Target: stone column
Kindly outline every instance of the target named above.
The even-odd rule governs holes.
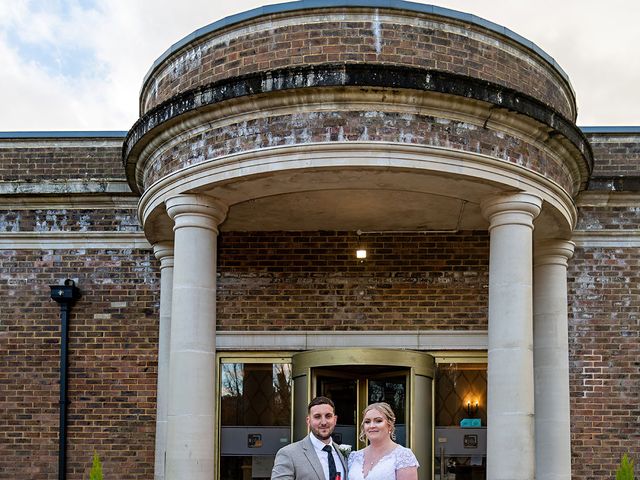
[[[216,386],[215,355],[216,283],[216,255],[218,226],[225,218],[227,207],[210,197],[203,195],[179,195],[166,200],[167,212],[174,221],[175,243],[170,349],[170,367],[166,469],[166,480],[212,480],[214,473],[214,444],[216,437],[215,408],[217,391]]]
[[[160,242],[153,245],[154,254],[160,262],[160,305],[159,320],[157,400],[156,437],[154,476],[155,480],[165,480],[165,463],[167,432],[167,407],[169,383],[169,364],[172,293],[174,258],[173,242]]]
[[[483,215],[489,220],[490,242],[489,288],[487,440],[487,480],[533,480],[535,476],[533,335],[532,326],[532,243],[533,221],[540,212],[542,201],[539,197],[525,193],[515,193],[487,198],[481,205]]]
[[[568,338],[567,283],[567,261],[572,257],[575,245],[571,241],[553,240],[536,245],[534,253],[534,349],[535,395],[536,414],[535,419],[536,443],[536,480],[571,480],[571,468]]]

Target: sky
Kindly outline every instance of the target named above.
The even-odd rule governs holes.
[[[155,60],[170,46],[195,30],[230,15],[276,2],[247,0],[0,0],[0,131],[128,130],[138,118],[138,98],[143,78]],[[579,126],[599,126],[640,125],[640,0],[435,0],[422,2],[474,14],[508,28],[532,41],[555,59],[568,75],[577,96]]]

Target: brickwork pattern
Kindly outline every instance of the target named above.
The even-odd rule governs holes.
[[[31,182],[35,179],[42,181],[83,180],[98,179],[102,181],[113,180],[125,180],[125,174],[122,167],[121,144],[116,141],[106,142],[87,147],[87,139],[80,139],[76,142],[67,142],[59,146],[56,141],[37,142],[33,140],[26,140],[22,142],[0,140],[0,178],[5,182]]]
[[[219,330],[431,330],[439,329],[487,330],[488,238],[485,232],[462,232],[455,234],[375,234],[358,236],[354,233],[336,232],[224,232],[219,236],[217,321]],[[368,259],[361,264],[355,257],[355,251],[360,244],[367,247]]]
[[[135,209],[44,209],[40,210],[0,210],[0,232],[52,232],[63,231],[74,232],[97,231],[124,231],[137,232],[142,230],[137,214]]]
[[[556,182],[568,192],[572,192],[572,177],[567,167],[534,146],[518,138],[467,123],[417,114],[376,111],[336,111],[332,112],[314,112],[266,117],[212,129],[184,142],[176,144],[151,158],[145,166],[143,181],[145,189],[158,180],[175,171],[229,154],[262,149],[267,147],[328,142],[373,141],[441,147],[482,154],[535,171]]]
[[[94,450],[98,452],[103,462],[105,478],[121,480],[147,480],[153,477],[154,448],[159,268],[152,254],[146,251],[84,250],[0,251],[0,295],[2,302],[0,313],[0,480],[51,480],[57,477],[59,376],[60,308],[50,297],[49,285],[58,284],[68,277],[76,279],[83,295],[71,311],[69,339],[68,480],[87,479]]]
[[[272,17],[249,26],[241,24],[212,37],[194,41],[188,48],[164,61],[146,82],[141,95],[141,110],[143,114],[180,92],[241,75],[287,67],[328,63],[377,63],[425,68],[454,73],[484,80],[508,87],[527,94],[554,108],[567,118],[574,120],[575,104],[570,90],[554,69],[531,52],[498,35],[478,28],[451,23],[440,17],[430,17],[410,12],[405,15],[396,11],[390,16],[377,9],[377,13],[361,14],[342,12],[333,15],[330,10],[322,10],[309,15],[292,13]]]
[[[640,163],[640,135],[636,134],[622,135],[596,134],[586,134],[592,147],[594,156],[594,167],[593,176],[597,177],[600,176],[610,177],[617,176],[636,176],[640,175],[638,167]]]
[[[581,206],[579,209],[579,215],[576,230],[586,230],[590,231],[607,230],[632,230],[639,228],[638,221],[640,210],[640,206],[624,206],[617,207],[609,206],[605,207],[589,206]]]
[[[613,477],[620,460],[625,452],[635,459],[640,458],[640,317],[640,254],[635,248],[577,248],[570,265],[568,278],[570,308],[569,323],[571,421],[573,479],[596,480]]]

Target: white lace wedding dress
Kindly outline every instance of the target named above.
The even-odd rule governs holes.
[[[364,454],[364,449],[351,453],[348,460],[348,480],[394,480],[396,477],[396,470],[408,467],[418,467],[419,464],[413,452],[409,449],[398,445],[397,447],[379,460],[368,473],[365,477],[363,472]]]

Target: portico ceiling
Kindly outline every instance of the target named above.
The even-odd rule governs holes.
[[[224,231],[326,230],[372,231],[405,230],[431,231],[484,230],[488,224],[481,216],[479,208],[480,198],[499,192],[494,186],[457,178],[438,175],[418,175],[414,172],[395,172],[379,170],[353,170],[290,173],[285,180],[282,175],[261,177],[213,189],[209,194],[230,202],[231,206],[226,221],[219,227]]]

